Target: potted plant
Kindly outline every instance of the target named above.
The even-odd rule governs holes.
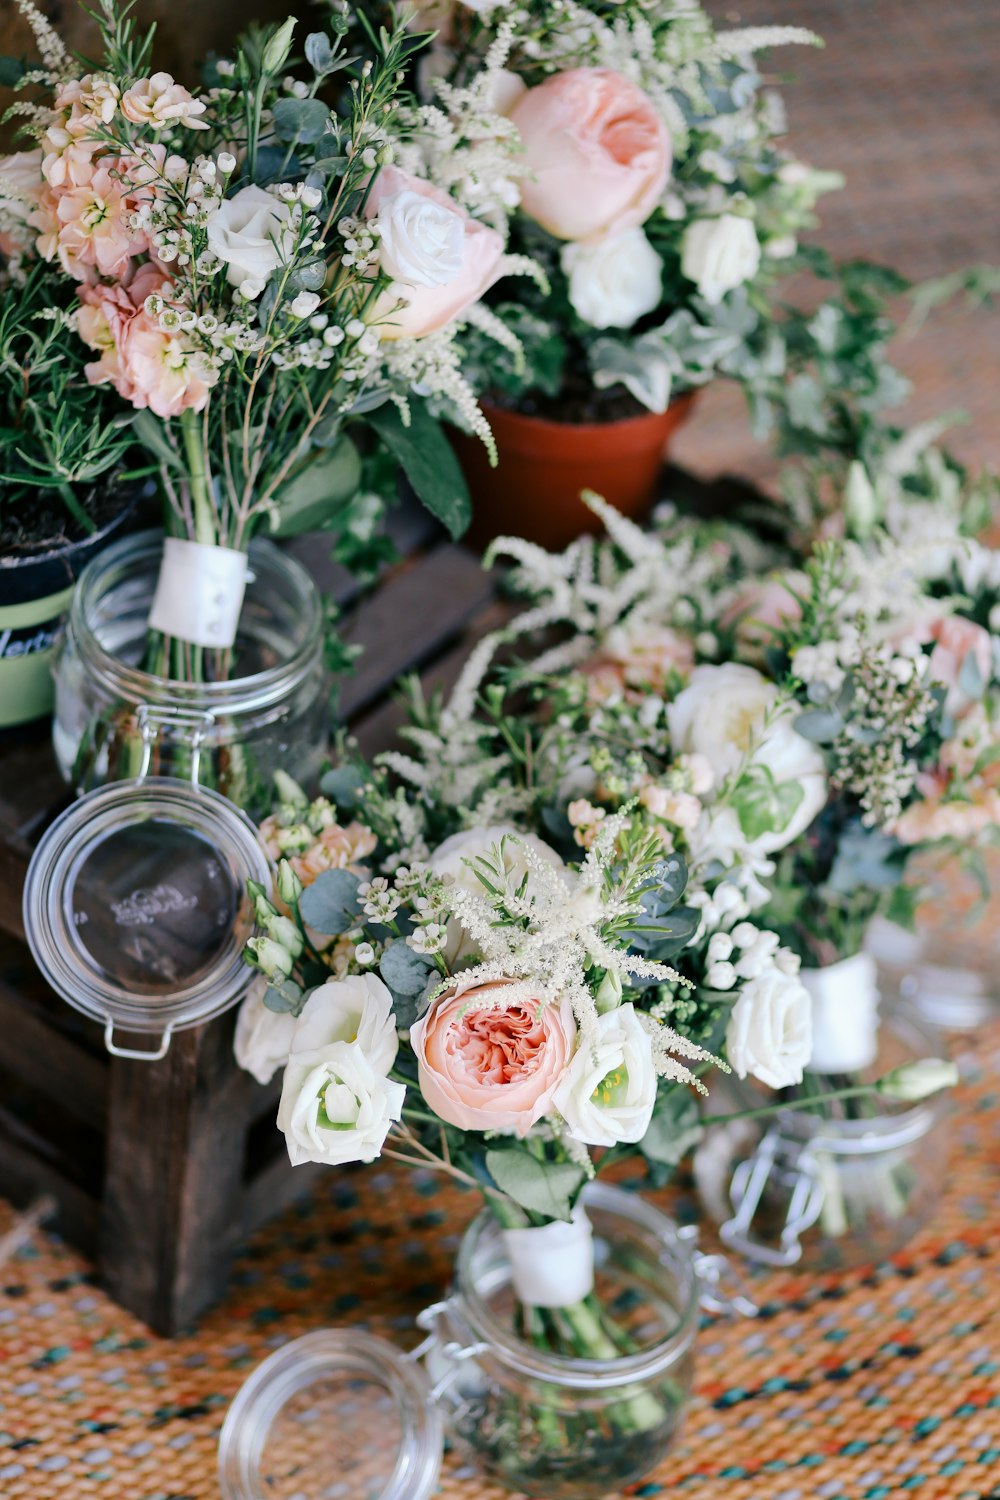
[[[488,296],[489,309],[508,335],[507,348],[485,343],[482,319],[463,336],[466,375],[482,396],[501,459],[494,473],[463,435],[456,444],[476,499],[472,539],[482,542],[503,530],[558,547],[594,523],[578,497],[582,487],[598,489],[622,512],[639,515],[653,498],[668,438],[690,409],[692,394],[717,373],[742,374],[750,337],[768,315],[766,291],[793,266],[797,240],[820,193],[841,183],[837,174],[812,171],[780,149],[782,101],[764,82],[753,58],[762,47],[819,40],[800,28],[776,27],[718,33],[698,5],[652,10],[640,0],[590,0],[559,9],[531,0],[511,22],[502,6],[456,5],[425,69],[427,95],[445,106],[473,67],[485,70],[521,150],[519,175],[511,185],[510,246],[543,266],[546,280],[516,291],[501,281]]]
[[[115,424],[111,401],[83,378],[84,352],[67,329],[67,300],[63,288],[44,266],[35,266],[26,277],[6,269],[0,289],[0,728],[26,723],[51,712],[53,691],[51,672],[53,646],[77,578],[84,565],[122,529],[134,505],[137,489],[124,472],[132,439],[127,428]],[[13,265],[17,265],[15,243],[7,239]]]

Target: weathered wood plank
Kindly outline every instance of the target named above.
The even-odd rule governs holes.
[[[42,1010],[36,1008],[18,991],[0,979],[0,1065],[45,1099],[56,1102],[71,1115],[98,1130],[104,1130],[107,1101],[108,1069],[106,1063],[55,1028]]]
[[[105,1191],[101,1210],[100,1249],[102,1277],[112,1296],[161,1334],[171,1335],[189,1323],[224,1290],[230,1259],[242,1229],[241,1197],[245,1125],[253,1083],[235,1067],[232,1052],[233,1014],[175,1036],[165,1059],[157,1064],[114,1058],[111,1069]]]
[[[0,1159],[3,1171],[2,1180],[3,1196],[19,1208],[27,1207],[44,1195],[51,1195],[57,1203],[57,1213],[46,1223],[46,1227],[57,1231],[87,1255],[94,1255],[98,1245],[99,1198],[81,1186],[76,1173],[71,1177],[10,1134],[0,1120]]]
[[[377,594],[365,601],[344,630],[348,640],[365,648],[354,674],[346,680],[341,696],[341,712],[349,720],[390,691],[400,674],[420,668],[436,658],[491,599],[495,584],[476,558],[457,545],[442,545],[392,575]]]

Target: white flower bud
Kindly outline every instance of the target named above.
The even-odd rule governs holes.
[[[219,172],[228,177],[236,169],[237,161],[235,156],[229,152],[220,152],[217,158],[217,164]]]
[[[737,978],[736,971],[732,964],[725,962],[716,962],[709,966],[706,977],[706,982],[710,989],[723,991],[730,990],[735,985]]]
[[[367,942],[362,942],[355,947],[355,958],[359,965],[367,967],[373,964],[375,960],[375,951],[371,943]]]
[[[279,863],[278,870],[277,888],[280,897],[286,904],[291,905],[295,904],[301,895],[303,888],[303,883],[287,860],[282,859]]]
[[[958,1067],[953,1061],[937,1058],[920,1058],[891,1070],[878,1081],[876,1087],[879,1094],[891,1100],[901,1102],[917,1102],[944,1089],[955,1086],[959,1079]]]
[[[597,1010],[599,1014],[603,1014],[616,1008],[621,1004],[623,989],[622,979],[618,973],[612,970],[608,970],[597,989],[594,997]]]
[[[317,293],[310,291],[302,291],[291,301],[289,308],[293,316],[300,319],[309,318],[319,305],[321,299]]]

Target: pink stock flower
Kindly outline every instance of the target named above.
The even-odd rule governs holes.
[[[81,306],[78,326],[83,342],[100,353],[99,360],[87,366],[85,372],[91,384],[110,383],[137,409],[148,408],[165,420],[186,409],[202,410],[213,382],[197,356],[178,335],[164,331],[145,307],[146,298],[169,285],[169,279],[161,267],[152,261],[138,268],[128,285],[98,283],[80,288]]]
[[[117,157],[98,160],[88,184],[63,188],[50,198],[44,194],[43,212],[54,212],[55,254],[66,272],[80,282],[92,280],[95,274],[118,279],[123,278],[131,258],[149,249],[146,235],[130,226],[127,188],[122,181]]]
[[[723,626],[735,625],[736,640],[751,654],[758,655],[771,643],[776,632],[784,625],[797,623],[801,618],[801,596],[809,592],[809,580],[803,573],[792,570],[751,583],[739,591],[719,617]]]
[[[576,1044],[576,1027],[568,1001],[548,1005],[533,999],[505,1002],[504,991],[510,980],[445,992],[410,1030],[410,1041],[418,1061],[419,1086],[427,1104],[441,1119],[461,1129],[523,1135],[549,1110],[553,1093],[564,1076]]]
[[[664,694],[672,678],[686,678],[694,667],[695,653],[692,639],[680,631],[653,623],[628,619],[607,632],[599,652],[582,666],[581,670],[588,683],[588,700],[594,705],[612,697],[622,697],[636,701],[648,691]]]
[[[520,96],[509,112],[524,145],[524,174],[520,191],[523,210],[560,240],[592,240],[604,234],[644,223],[659,202],[670,172],[672,152],[669,134],[651,99],[639,87],[615,71],[603,68],[579,68],[556,74]]]
[[[207,123],[197,117],[205,112],[207,104],[194,98],[186,88],[175,82],[171,75],[163,71],[154,73],[151,77],[137,80],[121,98],[121,113],[131,122],[158,130],[172,124],[181,124],[194,129],[208,129]]]

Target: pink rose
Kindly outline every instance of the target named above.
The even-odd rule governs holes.
[[[790,571],[750,583],[738,593],[721,614],[720,623],[724,626],[735,625],[736,640],[751,653],[758,653],[771,642],[774,635],[782,626],[797,623],[801,618],[801,595],[809,592],[809,580],[802,572]]]
[[[462,1129],[524,1135],[544,1115],[573,1055],[577,1030],[568,1000],[552,1005],[525,998],[506,1003],[503,993],[510,981],[446,991],[410,1030],[410,1042],[417,1057],[420,1089],[429,1107],[443,1120]]]
[[[965,693],[959,685],[962,670],[967,658],[971,656],[982,682],[987,683],[991,680],[993,661],[992,638],[987,630],[965,617],[955,615],[942,617],[931,624],[928,637],[936,643],[930,657],[928,672],[930,680],[944,685],[948,690],[946,706],[951,713],[958,713],[973,701],[973,697]]]
[[[444,190],[391,166],[382,170],[375,179],[364,211],[368,219],[376,219],[380,233],[380,259],[382,268],[395,284],[379,301],[375,310],[382,338],[420,338],[447,325],[484,294],[498,277],[505,243],[499,233],[471,217]]]
[[[579,68],[556,74],[521,96],[509,112],[524,145],[525,173],[521,189],[522,208],[553,235],[564,240],[593,240],[606,233],[642,224],[657,206],[669,176],[672,146],[665,126],[649,97],[633,83],[611,69]]]

